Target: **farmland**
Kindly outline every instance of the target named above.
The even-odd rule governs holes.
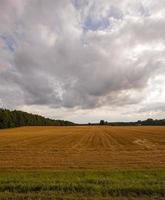
[[[0,168],[3,169],[76,169],[121,169],[144,168],[160,168],[165,166],[165,127],[121,127],[97,126],[91,127],[85,126],[87,127],[28,127],[0,130]]]
[[[102,126],[78,126],[74,127],[26,127],[0,130],[0,198],[5,200],[10,199],[16,200],[29,199],[71,200],[75,199],[80,200],[106,200],[110,199],[117,200],[136,200],[138,199],[143,200],[156,199],[163,200],[165,196],[164,190],[165,186],[165,127],[143,126],[122,127]]]

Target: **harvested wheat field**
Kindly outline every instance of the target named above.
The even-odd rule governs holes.
[[[122,127],[100,126],[79,126],[75,127],[28,127],[0,130],[0,168],[3,169],[79,169],[101,169],[150,168],[158,168],[165,167],[165,127]]]

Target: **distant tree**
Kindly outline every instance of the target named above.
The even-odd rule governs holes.
[[[105,121],[104,120],[100,120],[100,125],[105,125]]]

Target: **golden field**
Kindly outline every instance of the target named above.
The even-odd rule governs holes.
[[[129,127],[96,126],[76,126],[74,127],[26,127],[0,130],[0,169],[121,169],[126,168],[130,169],[137,168],[160,168],[165,167],[165,127],[156,127],[152,126],[146,127],[139,126]]]

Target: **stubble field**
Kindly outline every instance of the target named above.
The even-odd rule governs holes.
[[[28,127],[0,130],[0,200],[37,200],[110,200],[159,200],[165,199],[165,127],[122,127],[100,126],[78,126],[76,127]]]
[[[142,168],[160,168],[165,166],[165,127],[121,127],[99,126],[87,126],[85,127],[28,127],[0,130],[0,168],[3,169],[75,169],[109,169]]]

